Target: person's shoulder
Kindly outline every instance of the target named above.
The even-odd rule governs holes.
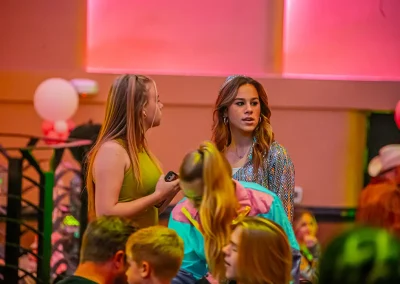
[[[248,199],[250,206],[257,210],[257,214],[263,214],[268,213],[274,201],[278,199],[277,195],[273,192],[264,187],[257,183],[243,181],[239,181],[240,186],[236,188],[247,192],[246,196]]]
[[[96,160],[100,160],[99,159],[108,161],[116,159],[121,162],[121,158],[129,158],[128,154],[124,147],[120,143],[115,140],[109,140],[111,141],[106,141],[100,146],[98,151],[96,155]]]
[[[292,160],[286,148],[282,145],[275,141],[271,144],[268,154],[267,159],[265,159],[266,165],[266,166],[271,167],[276,167],[274,166],[283,167],[288,167],[293,169],[294,171],[294,165]]]
[[[289,154],[286,148],[281,144],[276,141],[274,141],[270,146],[269,151],[269,155],[274,156],[278,156],[276,155],[282,156],[289,157]]]
[[[190,217],[194,217],[195,213],[196,215],[195,209],[187,198],[184,198],[176,204],[173,209],[171,213],[171,216],[173,220],[181,223],[190,223],[187,214],[190,214]]]
[[[250,191],[258,191],[263,193],[266,194],[270,195],[275,196],[275,195],[276,194],[269,190],[265,187],[255,182],[241,181],[237,181],[245,190]]]
[[[75,276],[70,276],[58,282],[54,282],[56,283],[59,284],[97,284],[97,283],[88,279],[83,277],[77,276],[73,275]]]
[[[99,147],[99,151],[104,151],[121,152],[126,152],[124,145],[120,142],[116,140],[109,140],[104,142],[103,142],[101,146]]]

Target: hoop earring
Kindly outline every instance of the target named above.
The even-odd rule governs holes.
[[[228,123],[228,118],[226,117],[223,118],[223,122],[226,126]]]

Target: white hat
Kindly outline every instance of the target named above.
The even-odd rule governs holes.
[[[370,162],[368,166],[368,172],[371,177],[375,177],[384,172],[395,167],[400,166],[400,144],[391,144],[393,145],[388,145],[381,148],[379,152],[379,155],[373,158]]]

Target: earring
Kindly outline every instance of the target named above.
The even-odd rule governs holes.
[[[146,119],[147,115],[145,111],[143,111],[143,114]]]
[[[223,119],[224,124],[227,125],[228,123],[228,119],[229,118],[225,117]]]
[[[261,115],[259,118],[259,123],[261,123],[262,119]]]

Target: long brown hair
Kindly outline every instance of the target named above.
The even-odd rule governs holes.
[[[229,123],[224,123],[224,117],[227,111],[228,107],[232,105],[236,97],[240,87],[247,84],[254,86],[258,93],[261,106],[261,120],[260,122],[254,131],[254,135],[256,142],[253,149],[253,161],[254,173],[257,173],[264,155],[268,153],[268,149],[274,140],[274,135],[270,121],[271,113],[268,102],[268,97],[262,85],[257,81],[252,78],[245,76],[232,76],[227,78],[219,93],[218,97],[215,103],[213,119],[212,140],[216,145],[219,151],[223,152],[231,143],[232,138]]]
[[[211,142],[203,142],[199,149],[186,155],[180,169],[180,178],[182,181],[191,182],[197,179],[202,179],[204,190],[200,207],[199,212],[201,227],[205,242],[205,253],[210,272],[217,279],[225,276],[224,257],[222,249],[229,241],[231,233],[233,219],[236,217],[239,204],[236,196],[234,183],[231,177],[231,166],[225,158]]]
[[[96,142],[88,155],[88,166],[86,183],[88,195],[88,211],[90,220],[95,217],[95,189],[93,177],[93,167],[96,155],[104,142],[119,139],[123,140],[132,165],[133,173],[139,185],[141,182],[141,175],[138,154],[144,151],[148,153],[158,166],[158,163],[148,149],[145,137],[145,127],[142,114],[144,106],[148,103],[148,92],[151,84],[155,84],[153,80],[143,75],[122,75],[115,80],[109,91],[106,106],[105,117],[98,137]]]
[[[291,279],[292,256],[291,249],[288,239],[285,232],[279,225],[268,219],[257,217],[246,217],[239,222],[237,226],[242,228],[238,250],[238,266],[237,277],[245,283],[289,283]]]

